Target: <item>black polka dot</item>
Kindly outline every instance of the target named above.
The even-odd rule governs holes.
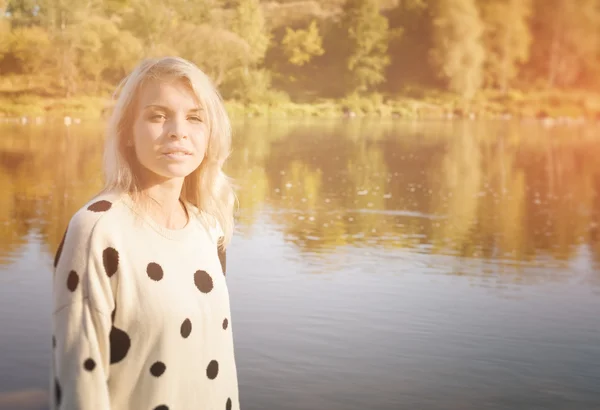
[[[93,371],[96,366],[96,364],[94,360],[90,358],[88,358],[84,363],[84,368],[89,371]]]
[[[216,378],[218,374],[219,369],[219,365],[217,361],[216,360],[212,360],[207,367],[206,372],[208,378],[212,380]]]
[[[210,275],[206,271],[202,270],[195,271],[194,280],[196,286],[201,292],[205,293],[209,293],[213,288],[213,281]]]
[[[62,397],[62,393],[60,385],[58,379],[55,379],[55,389],[54,393],[55,395],[55,399],[56,407],[60,406]]]
[[[153,410],[169,410],[168,406],[164,405],[160,405],[154,408],[156,409]]]
[[[100,200],[90,205],[87,209],[94,212],[104,212],[110,209],[112,205],[112,203],[108,201],[104,200]]]
[[[163,277],[163,270],[161,266],[158,264],[153,262],[148,264],[146,271],[148,276],[152,279],[156,281],[160,281]]]
[[[103,263],[107,276],[111,277],[117,272],[119,260],[119,255],[117,251],[111,247],[107,247],[103,252]]]
[[[156,377],[159,377],[165,372],[166,368],[165,364],[159,361],[157,361],[151,366],[150,371],[151,374]]]
[[[226,275],[226,249],[223,245],[224,239],[223,237],[220,237],[218,242],[217,249],[218,255],[222,270],[223,274]]]
[[[71,292],[75,291],[79,283],[79,277],[77,273],[73,270],[69,273],[67,280],[67,287]]]
[[[223,321],[222,326],[224,330],[226,330],[228,326],[228,320],[226,317]]]
[[[63,248],[67,232],[66,229],[65,231],[62,238],[55,255],[54,262],[54,267],[57,267]]]
[[[131,345],[131,341],[127,333],[113,326],[110,333],[109,337],[110,341],[110,363],[112,364],[117,363],[124,359],[128,352]]]
[[[192,329],[192,324],[190,320],[189,319],[185,319],[182,324],[180,330],[181,335],[183,338],[187,338],[190,334]]]
[[[228,398],[226,404],[226,410],[231,410],[232,408],[232,402],[230,398]]]

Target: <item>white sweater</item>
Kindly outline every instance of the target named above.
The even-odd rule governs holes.
[[[209,222],[203,224],[202,213],[187,203],[191,221],[181,230],[167,230],[136,210],[130,196],[121,194],[104,194],[89,202],[73,216],[56,254],[53,287],[53,352],[51,386],[51,410],[239,410],[238,385],[233,343],[228,291],[225,278],[225,252],[218,250],[217,244],[222,232],[218,226],[211,228]]]

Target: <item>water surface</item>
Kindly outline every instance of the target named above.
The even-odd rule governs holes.
[[[350,121],[303,123],[255,121],[235,124],[234,150],[226,169],[240,187],[236,235],[228,253],[228,272],[243,410],[382,409],[600,409],[600,127],[547,127],[531,122],[392,122]],[[0,409],[43,409],[49,370],[51,269],[53,256],[71,215],[101,187],[102,128],[98,123],[72,126],[2,124],[0,156]]]

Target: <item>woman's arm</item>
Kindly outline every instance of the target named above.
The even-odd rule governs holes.
[[[223,244],[223,236],[220,236],[217,242],[217,251],[220,263],[222,269],[223,275],[226,275],[226,249],[224,245]]]
[[[111,313],[114,308],[111,280],[118,267],[118,257],[108,245],[107,236],[102,234],[98,222],[101,216],[87,210],[82,210],[75,215],[71,221],[56,256],[53,283],[54,304],[52,320],[53,338],[53,352],[51,386],[51,409],[64,410],[110,409],[108,384],[110,361],[110,333],[112,326]]]

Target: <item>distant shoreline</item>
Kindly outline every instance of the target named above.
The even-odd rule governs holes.
[[[467,106],[452,95],[431,93],[420,98],[402,96],[383,98],[379,95],[341,99],[324,99],[309,103],[299,103],[288,101],[273,103],[253,103],[245,104],[235,101],[225,101],[226,106],[231,117],[302,118],[338,118],[361,117],[418,119],[488,118],[493,119],[548,119],[572,121],[600,121],[600,95],[581,92],[516,92],[511,94],[487,94],[477,98]],[[50,118],[60,119],[67,117],[77,120],[85,119],[89,120],[105,118],[110,110],[111,100],[105,97],[79,96],[68,98],[46,98],[35,96],[4,97],[0,93],[0,121],[16,120],[25,123],[34,123]]]

